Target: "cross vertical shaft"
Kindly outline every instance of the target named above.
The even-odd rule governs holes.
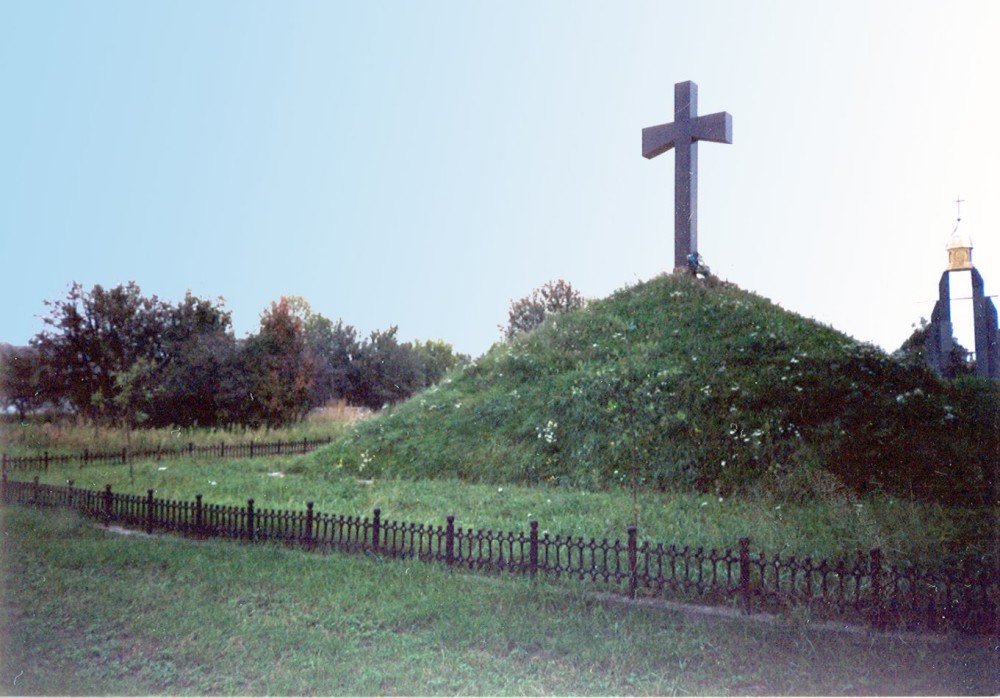
[[[697,140],[684,138],[685,144],[679,144],[675,141],[675,268],[686,266],[689,255],[697,253],[697,181],[698,153]],[[675,124],[681,124],[681,131],[690,131],[684,128],[697,113],[697,86],[691,81],[675,84]]]
[[[726,143],[732,143],[732,116],[724,112],[697,117],[697,85],[690,81],[675,84],[675,122],[644,128],[642,134],[642,154],[649,160],[671,149],[675,149],[675,268],[687,267],[689,255],[697,255],[697,173],[698,165],[697,144],[699,140]]]

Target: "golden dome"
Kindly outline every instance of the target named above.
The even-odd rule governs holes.
[[[974,268],[971,261],[972,242],[970,237],[959,232],[957,225],[948,242],[946,248],[948,252],[948,271],[957,270],[966,270]]]

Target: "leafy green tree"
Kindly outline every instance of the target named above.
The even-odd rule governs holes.
[[[247,370],[251,388],[252,418],[270,426],[280,426],[302,417],[309,410],[309,397],[315,371],[315,363],[308,349],[303,321],[293,313],[287,299],[283,297],[263,313],[259,333],[249,338],[246,348]]]
[[[150,423],[157,426],[175,425],[182,426],[212,426],[231,421],[233,409],[226,402],[227,391],[223,389],[224,383],[231,380],[230,372],[243,370],[236,358],[236,341],[232,333],[230,313],[224,309],[222,299],[212,302],[198,298],[188,292],[184,300],[170,310],[162,339],[164,362],[159,373],[160,390],[150,415]]]
[[[414,357],[414,361],[418,372],[417,387],[422,389],[438,383],[449,371],[469,364],[471,360],[469,356],[454,352],[453,347],[449,344],[441,340],[430,340],[423,342],[416,340],[410,344]]]
[[[44,383],[44,373],[41,369],[40,359],[38,351],[32,347],[19,347],[3,344],[0,348],[0,405],[5,410],[12,408],[17,412],[19,419],[23,420],[29,412],[39,408],[45,403],[46,395]]]
[[[324,347],[324,356],[329,367],[329,396],[338,399],[347,399],[355,383],[358,370],[356,362],[361,352],[361,343],[358,338],[356,329],[350,325],[346,325],[339,319],[331,328],[330,335]]]
[[[419,386],[418,368],[413,351],[409,345],[399,343],[396,336],[398,328],[393,326],[385,331],[373,331],[370,336],[360,347],[355,363],[357,368],[350,396],[350,402],[376,410],[382,407],[405,399],[414,393]]]
[[[140,288],[133,282],[107,290],[98,284],[88,293],[77,283],[73,283],[65,300],[45,302],[51,312],[43,320],[49,328],[35,337],[34,344],[38,349],[44,370],[52,374],[55,394],[49,396],[52,401],[63,399],[79,413],[101,422],[118,423],[133,408],[118,397],[123,385],[115,377],[126,373],[141,359],[147,361],[153,373],[163,362],[162,338],[169,307],[155,297],[143,298]]]
[[[530,295],[511,303],[507,325],[501,328],[506,339],[510,340],[519,334],[531,331],[540,325],[548,315],[570,312],[585,307],[585,302],[579,292],[572,288],[571,284],[561,279],[548,282],[539,288],[534,289]]]
[[[314,311],[308,301],[298,296],[285,297],[290,313],[302,321],[308,350],[314,366],[314,374],[309,401],[310,407],[317,407],[334,400],[348,399],[356,380],[357,365],[353,362],[360,354],[361,345],[358,339],[356,329],[340,320],[335,323],[321,314]]]

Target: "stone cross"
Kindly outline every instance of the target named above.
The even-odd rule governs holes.
[[[697,117],[697,85],[690,81],[675,84],[675,122],[642,129],[642,155],[649,160],[673,148],[676,152],[675,159],[675,268],[687,268],[690,254],[697,255],[697,142],[701,140],[732,144],[732,117],[727,111]]]

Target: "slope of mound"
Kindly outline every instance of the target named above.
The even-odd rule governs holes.
[[[810,496],[846,486],[859,491],[873,488],[946,500],[987,496],[996,459],[997,389],[976,380],[965,385],[943,384],[918,363],[904,363],[818,323],[783,310],[767,300],[716,280],[701,281],[685,276],[663,276],[592,303],[582,311],[550,317],[541,327],[508,343],[499,343],[472,365],[412,399],[356,426],[350,435],[309,457],[316,466],[345,468],[361,476],[448,477],[497,482],[554,482],[592,488],[619,483],[726,493],[764,487],[786,496]]]

